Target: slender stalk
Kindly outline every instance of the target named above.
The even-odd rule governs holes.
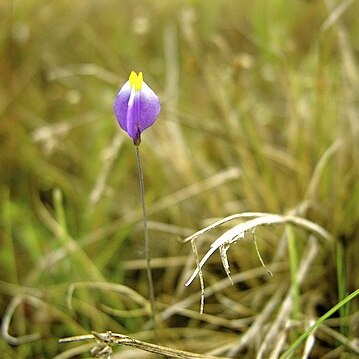
[[[147,217],[145,201],[145,193],[143,173],[139,150],[139,146],[135,146],[135,150],[137,163],[141,196],[142,209],[143,217],[144,237],[144,241],[145,257],[147,265],[147,274],[149,289],[150,300],[152,321],[153,321],[153,325],[155,342],[158,343],[158,338],[156,317],[155,298],[153,281],[151,268],[151,264],[150,245],[148,232],[147,221]]]
[[[293,309],[292,311],[293,319],[300,319],[300,290],[298,280],[298,254],[297,247],[293,230],[292,226],[289,223],[286,227],[286,232],[288,241],[289,259],[290,265],[291,287],[292,296],[293,302]]]
[[[346,284],[345,261],[345,251],[341,242],[337,240],[336,245],[336,265],[338,293],[339,301],[345,298],[347,294],[346,291]],[[342,318],[346,317],[349,313],[349,305],[344,305],[339,310],[341,320],[340,325],[340,333],[346,336],[348,335],[347,330],[348,328],[343,321]]]

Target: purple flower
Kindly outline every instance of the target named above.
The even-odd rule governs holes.
[[[155,122],[158,117],[161,108],[159,99],[152,89],[143,81],[143,76],[142,72],[136,73],[132,71],[127,82],[122,87],[116,97],[114,103],[114,112],[121,128],[132,138],[134,145],[138,146],[141,141],[141,133]]]

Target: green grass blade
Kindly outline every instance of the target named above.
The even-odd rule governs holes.
[[[333,314],[352,300],[357,296],[359,295],[359,288],[338,303],[322,316],[305,332],[288,348],[288,350],[283,353],[280,357],[280,359],[282,359],[289,358],[292,353],[307,339],[309,335],[310,335],[327,319],[333,315]]]

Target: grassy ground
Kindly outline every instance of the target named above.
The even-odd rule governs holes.
[[[2,318],[0,349],[2,358],[88,358],[91,341],[59,345],[58,338],[110,330],[146,342],[155,341],[150,322],[137,172],[132,142],[118,127],[112,111],[113,98],[131,70],[143,71],[146,81],[161,98],[162,110],[157,124],[144,133],[140,149],[143,162],[156,298],[159,317],[159,343],[169,348],[229,358],[278,358],[319,318],[332,310],[294,352],[294,357],[327,358],[351,358],[359,355],[358,253],[359,249],[359,134],[358,1],[280,0],[124,1],[16,0],[0,2],[1,33],[0,90],[0,165],[0,311]],[[193,241],[200,261],[215,240],[224,233],[226,241],[210,257],[200,273],[204,282],[205,310],[200,315],[201,289],[197,276],[191,286],[183,286],[197,266],[191,243],[182,240],[204,227],[230,215],[251,212],[279,214],[279,223],[269,221],[274,217],[252,214],[229,221]],[[144,358],[157,357],[140,350],[114,346],[115,358]],[[253,237],[264,262],[273,277],[269,276],[258,257]],[[226,252],[233,285],[226,275]],[[292,218],[305,218],[309,227]],[[333,307],[343,299],[347,304]]]

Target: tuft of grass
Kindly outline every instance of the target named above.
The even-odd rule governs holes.
[[[303,357],[345,357],[358,355],[356,336],[358,301],[349,295],[359,288],[357,268],[359,209],[359,133],[357,40],[359,36],[358,1],[348,0],[298,1],[276,0],[233,1],[215,0],[156,2],[145,0],[69,1],[0,1],[0,148],[0,310],[3,315],[0,349],[3,357],[86,357],[93,344],[59,343],[57,339],[110,331],[150,345],[154,340],[146,299],[147,288],[136,165],[133,160],[132,144],[119,134],[112,110],[113,98],[131,69],[142,70],[161,100],[162,112],[157,124],[144,135],[140,153],[146,165],[144,174],[154,282],[160,323],[159,332],[164,348],[220,357],[279,357],[288,351]],[[197,265],[190,243],[181,240],[201,229],[220,222],[195,240],[199,267],[208,250],[214,251],[200,272],[205,288],[197,280],[188,287],[184,285]],[[253,224],[270,219],[297,218],[300,222],[268,223],[251,228],[239,242],[210,248],[224,233],[234,234],[247,223]],[[137,349],[116,346],[114,356],[144,358],[147,354]],[[334,240],[320,241],[320,229]],[[202,294],[205,301],[203,314],[198,313]],[[274,274],[268,277],[262,263]],[[66,301],[73,288],[71,306]]]

